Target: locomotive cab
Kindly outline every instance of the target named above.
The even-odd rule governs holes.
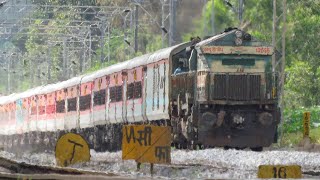
[[[269,146],[274,142],[280,117],[278,108],[276,90],[277,79],[272,70],[272,55],[275,51],[272,47],[254,39],[247,33],[237,29],[211,37],[198,43],[186,59],[181,55],[187,53],[181,52],[173,56],[174,63],[182,61],[187,70],[181,74],[172,74],[172,86],[173,90],[172,95],[173,102],[172,109],[172,123],[174,135],[174,141],[179,143],[196,144],[194,143],[210,146],[230,147],[243,148],[247,147],[258,148]]]

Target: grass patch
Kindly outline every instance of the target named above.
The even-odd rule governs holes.
[[[288,133],[283,134],[283,136],[281,140],[281,145],[283,146],[290,147],[297,146],[300,141],[301,141],[303,137],[303,133],[299,131],[298,132]],[[310,134],[311,142],[314,143],[320,144],[320,127],[318,127],[310,130]]]

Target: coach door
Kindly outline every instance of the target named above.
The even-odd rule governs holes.
[[[64,120],[66,113],[66,99],[67,89],[62,89],[55,92],[56,98],[56,121],[55,119],[56,129],[59,130],[64,130]]]
[[[28,116],[29,118],[29,102],[28,98],[24,98],[23,100],[22,107],[22,112],[23,120],[22,131],[25,133],[29,131],[28,118],[29,120]]]
[[[55,131],[56,129],[55,119],[56,117],[56,111],[55,92],[47,94],[46,103],[46,119],[47,127],[47,131]]]
[[[22,128],[23,128],[24,119],[23,114],[23,99],[19,99],[17,100],[16,101],[16,131],[18,134],[22,134],[23,132]]]
[[[30,110],[29,123],[30,131],[37,131],[37,96],[35,95],[36,96],[31,96],[30,99]]]
[[[46,95],[45,95],[41,94],[43,95],[38,95],[38,124],[37,122],[38,126],[37,125],[38,129],[38,130],[42,131],[46,131],[47,127],[45,126],[47,125],[46,122]]]
[[[80,128],[85,128],[93,126],[92,119],[91,114],[92,116],[92,111],[91,107],[92,101],[92,94],[93,82],[89,82],[85,83],[81,83],[80,87],[79,106],[79,122]]]
[[[78,119],[78,115],[77,111],[78,111],[77,105],[78,97],[78,85],[70,87],[67,88],[67,112],[65,118],[65,129],[67,130],[73,129],[78,127],[78,123],[77,125]]]
[[[94,80],[93,93],[93,123],[94,125],[98,125],[105,124],[106,122],[106,90],[107,84],[106,82],[107,78],[105,77],[101,77]]]
[[[108,118],[111,123],[122,123],[123,121],[122,111],[123,99],[123,84],[121,72],[117,73],[115,73],[111,75],[110,79],[109,92],[108,111]]]
[[[126,104],[127,112],[127,118],[128,122],[139,122],[143,120],[143,110],[142,112],[143,107],[142,88],[143,88],[142,83],[142,71],[143,67],[138,67],[136,68],[128,71],[127,88],[127,100]]]

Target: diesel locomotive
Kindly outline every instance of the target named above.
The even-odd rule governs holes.
[[[277,79],[273,71],[271,60],[275,49],[268,45],[253,38],[250,34],[238,29],[231,29],[222,33],[203,40],[195,38],[191,41],[163,49],[105,68],[93,73],[76,77],[66,81],[39,87],[20,93],[0,97],[0,146],[7,148],[25,149],[39,147],[53,148],[58,138],[66,132],[75,132],[81,134],[89,143],[90,147],[98,151],[112,151],[121,149],[121,127],[126,124],[154,124],[172,127],[172,143],[178,147],[186,147],[193,148],[197,145],[206,146],[243,148],[248,147],[257,150],[270,145],[277,139],[277,127],[280,120],[276,87]]]

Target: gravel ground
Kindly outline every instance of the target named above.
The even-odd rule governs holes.
[[[214,149],[210,149],[194,151],[177,150],[173,150],[171,156],[172,165],[155,165],[153,177],[167,179],[167,178],[184,179],[223,178],[240,179],[253,179],[257,177],[257,170],[259,165],[268,164],[275,165],[279,164],[286,165],[296,164],[301,166],[303,171],[313,171],[320,172],[320,152],[309,152],[295,151],[292,149],[272,150],[268,150],[261,152],[254,152],[247,150],[225,150],[218,148]],[[110,152],[100,153],[96,153],[95,151],[91,151],[91,161],[80,165],[75,165],[72,167],[76,168],[113,173],[129,177],[150,177],[150,164],[142,164],[140,172],[136,172],[136,163],[133,161],[123,161],[121,158],[121,152],[109,153]],[[32,154],[26,153],[19,156],[7,152],[1,151],[0,156],[15,160],[20,162],[24,162],[33,164],[54,166],[55,162],[54,153],[42,153]],[[315,179],[320,177],[311,177]],[[310,178],[308,176],[303,177]]]

